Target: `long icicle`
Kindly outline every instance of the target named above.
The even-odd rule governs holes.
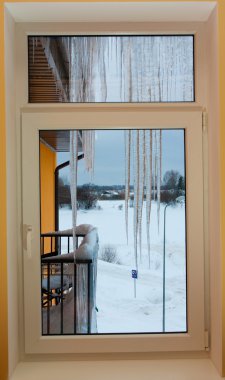
[[[95,162],[95,132],[93,129],[92,134],[92,158],[91,156],[92,164],[92,172],[91,170],[92,176],[92,180],[94,176]]]
[[[157,146],[157,212],[158,228],[158,232],[159,234],[160,216],[160,207],[161,189],[161,184],[162,166],[162,131],[160,130],[158,131],[157,132],[158,137]]]
[[[135,265],[137,270],[138,268],[138,193],[139,187],[138,189],[139,175],[139,132],[140,131],[137,130],[133,131],[133,142],[132,140],[133,146],[133,154],[134,174],[134,216],[133,220],[134,232],[134,247]]]
[[[130,130],[126,130],[125,133],[125,217],[126,231],[127,245],[128,243],[128,210],[130,194],[130,175],[131,155],[131,151],[130,153],[131,147],[131,132]]]
[[[144,157],[145,153],[144,140],[144,132],[143,130],[139,130],[139,147],[138,151],[139,155],[139,172],[138,193],[138,228],[139,242],[140,262],[142,262],[142,214],[143,204],[144,192],[144,188],[145,172],[144,174],[145,168],[145,161]]]
[[[153,200],[155,200],[155,133],[156,133],[154,129],[152,132],[152,174],[151,172],[152,180],[153,197]]]
[[[95,141],[95,131],[93,130],[83,130],[82,133],[82,141],[85,164],[85,167],[87,171],[93,175],[94,169],[94,159],[95,153],[94,155]]]
[[[150,268],[150,226],[151,208],[152,188],[152,130],[146,130],[145,133],[145,154],[146,182],[146,221],[147,241],[148,259],[149,265],[149,270]]]
[[[73,242],[74,260],[76,259],[75,255],[76,247],[76,232],[77,210],[77,167],[78,145],[78,132],[79,131],[75,130],[74,131],[70,131],[70,185],[71,195],[72,215],[73,237]]]
[[[159,137],[158,131],[159,130],[155,131],[155,174],[154,172],[155,178],[155,201],[157,205],[157,224],[159,223],[158,206],[158,179],[159,161],[159,142],[158,135]]]
[[[157,167],[158,163],[157,158],[157,132],[155,129],[154,138],[154,201],[158,200],[157,199]]]

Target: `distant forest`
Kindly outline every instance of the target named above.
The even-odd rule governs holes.
[[[97,200],[125,200],[125,185],[97,185],[90,183],[77,187],[77,196],[78,208],[87,209],[93,208],[97,206]],[[185,177],[183,176],[177,171],[170,170],[166,172],[163,178],[161,186],[161,202],[166,203],[170,202],[174,200],[179,196],[185,194]],[[67,206],[71,206],[70,186],[64,183],[63,179],[59,178],[58,186],[59,202],[60,207]],[[130,195],[131,201],[133,196],[133,186],[130,186]],[[154,189],[152,186],[152,199],[154,199]]]

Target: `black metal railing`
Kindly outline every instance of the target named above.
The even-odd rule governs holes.
[[[42,302],[42,335],[49,335],[84,334],[90,334],[92,330],[92,318],[94,307],[94,288],[96,272],[95,269],[95,263],[91,260],[74,260],[73,252],[70,252],[70,246],[72,250],[72,231],[47,233],[41,235],[41,276],[42,290],[41,294]],[[85,235],[76,235],[76,241],[77,248],[79,238],[83,238]],[[64,250],[62,253],[62,239],[66,239],[67,247],[64,243]],[[45,247],[50,248],[48,251]],[[48,243],[45,241],[49,239]]]
[[[62,231],[58,231],[46,233],[42,233],[41,236],[41,256],[44,255],[52,256],[59,255],[65,253],[69,253],[73,248],[73,234],[71,228],[70,230]],[[76,248],[77,250],[79,244],[79,240],[81,239],[86,235],[82,234],[76,234]]]

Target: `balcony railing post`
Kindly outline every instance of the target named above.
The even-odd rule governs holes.
[[[87,330],[89,335],[91,332],[91,323],[92,305],[92,296],[91,292],[92,284],[92,268],[93,264],[88,263],[87,267],[88,269],[88,277],[87,275],[88,282],[87,286],[88,290],[88,296],[87,298],[88,306],[87,310],[88,308],[88,328]]]
[[[47,266],[47,333],[49,336],[50,330],[50,263],[48,263]]]
[[[74,263],[74,334],[78,333],[77,332],[77,314],[76,316],[77,310],[77,301],[76,303],[77,297],[77,266],[75,262]]]
[[[63,290],[64,292],[63,283],[63,262],[61,262],[61,294],[60,292],[61,300],[61,333],[63,336]]]

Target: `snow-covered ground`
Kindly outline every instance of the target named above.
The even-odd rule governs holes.
[[[161,204],[160,219],[160,227],[158,233],[157,212],[157,205],[153,202],[152,207],[150,231],[151,235],[151,267],[148,269],[148,261],[145,216],[143,214],[142,255],[138,270],[138,279],[136,283],[136,299],[134,295],[134,281],[131,276],[131,270],[135,269],[134,260],[133,237],[133,208],[129,208],[129,243],[126,242],[124,207],[124,201],[98,201],[99,208],[87,211],[79,210],[77,224],[87,223],[92,224],[98,228],[100,246],[99,257],[106,246],[111,246],[116,252],[119,263],[109,263],[99,259],[98,264],[97,291],[97,304],[98,308],[97,319],[99,333],[162,332],[162,308],[163,238],[163,216],[164,206]],[[185,207],[181,205],[167,207],[166,227],[166,332],[186,331],[186,259],[185,236]],[[71,228],[71,210],[63,208],[60,212],[60,229]]]

